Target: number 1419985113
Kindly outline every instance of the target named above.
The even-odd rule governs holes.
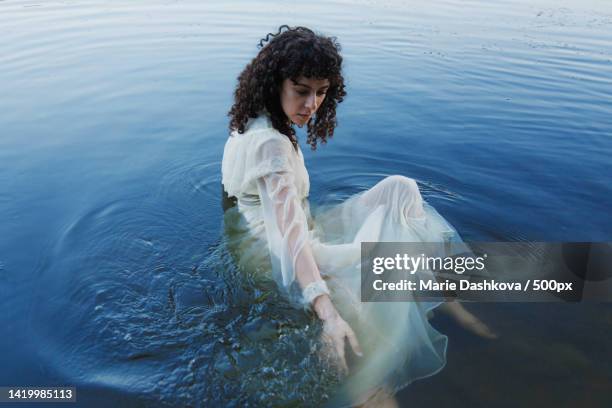
[[[38,401],[51,401],[76,402],[76,391],[75,387],[33,387],[28,386],[24,387],[0,387],[0,402],[4,402],[29,401],[33,402]]]

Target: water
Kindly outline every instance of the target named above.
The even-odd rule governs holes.
[[[422,1],[338,1],[283,5],[246,1],[213,4],[191,1],[116,2],[78,1],[0,1],[0,245],[1,351],[0,385],[75,385],[80,406],[196,406],[320,402],[334,377],[311,356],[319,328],[314,318],[286,307],[263,276],[238,274],[224,229],[220,190],[220,161],[227,130],[227,113],[238,73],[256,52],[259,39],[282,24],[305,25],[338,37],[343,47],[349,95],[338,111],[340,125],[332,141],[313,153],[304,147],[313,205],[340,201],[393,173],[416,178],[426,199],[456,226],[466,240],[612,241],[612,159],[612,4],[606,1],[448,1],[433,3]],[[472,308],[502,336],[496,343],[476,339],[439,316],[433,322],[450,337],[448,366],[438,375],[408,387],[399,396],[402,405],[514,406],[518,405],[610,406],[612,383],[608,334],[612,316],[610,304],[487,305]]]

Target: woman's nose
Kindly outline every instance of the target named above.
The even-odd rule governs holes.
[[[317,106],[316,105],[316,95],[314,94],[310,94],[307,99],[306,103],[306,107],[313,112],[316,111]]]

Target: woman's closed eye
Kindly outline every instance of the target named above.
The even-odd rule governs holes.
[[[310,92],[309,90],[298,89],[300,90],[297,90],[298,95],[303,96],[307,96],[311,93]],[[325,96],[327,93],[327,89],[323,90],[321,90],[316,93],[317,96]]]

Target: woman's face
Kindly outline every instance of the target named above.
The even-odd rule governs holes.
[[[312,79],[301,76],[295,80],[289,79],[285,79],[282,84],[280,95],[281,105],[284,112],[291,122],[301,127],[315,114],[317,110],[324,100],[330,84],[329,80],[325,79]]]

